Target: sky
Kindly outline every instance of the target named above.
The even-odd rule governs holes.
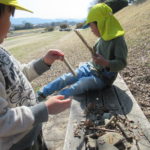
[[[15,13],[15,18],[27,18],[25,17],[29,18],[34,17],[47,19],[66,18],[71,18],[80,19],[85,18],[87,17],[88,9],[91,5],[94,0],[19,0],[20,4],[33,11],[34,13],[32,14],[30,13],[17,10]]]

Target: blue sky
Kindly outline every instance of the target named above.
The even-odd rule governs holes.
[[[78,19],[87,17],[88,9],[91,5],[91,3],[95,0],[19,0],[20,3],[27,8],[33,11],[34,12],[33,14],[26,12],[24,12],[17,10],[15,14],[15,18],[30,17],[34,17],[50,19],[63,18],[78,18]]]

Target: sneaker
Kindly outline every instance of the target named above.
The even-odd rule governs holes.
[[[37,91],[36,95],[36,99],[40,102],[45,100],[46,99],[46,95],[45,97],[44,95],[41,91]]]

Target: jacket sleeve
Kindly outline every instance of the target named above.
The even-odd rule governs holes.
[[[49,67],[48,65],[44,63],[43,59],[42,58],[40,59],[31,61],[30,63],[26,64],[21,64],[19,61],[18,63],[21,69],[29,81],[31,81],[38,77],[39,76],[46,71],[50,69],[50,65]]]
[[[40,103],[36,105],[31,107],[23,106],[12,108],[9,107],[9,105],[6,94],[5,85],[5,81],[1,72],[0,73],[0,138],[3,138],[8,137],[14,135],[20,134],[28,131],[36,124],[47,121],[48,119],[48,114],[47,109],[44,103]]]
[[[121,39],[121,37],[117,39],[114,44],[114,59],[113,59],[109,61],[110,65],[110,71],[115,72],[117,72],[123,69],[127,64],[127,55],[128,51],[127,46],[123,37]]]

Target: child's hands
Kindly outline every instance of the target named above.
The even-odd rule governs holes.
[[[109,61],[104,58],[103,56],[99,54],[96,54],[92,56],[93,60],[95,63],[96,64],[100,65],[104,67],[108,67],[109,65]]]
[[[51,51],[50,49],[46,55],[45,55],[43,59],[44,61],[47,65],[51,65],[55,60],[63,60],[64,58],[64,54],[61,50],[57,50],[53,49]]]
[[[47,107],[49,114],[57,114],[61,112],[70,107],[71,103],[71,99],[67,99],[63,100],[61,99],[64,99],[64,96],[60,95],[56,96],[53,96],[48,99],[45,103]]]

